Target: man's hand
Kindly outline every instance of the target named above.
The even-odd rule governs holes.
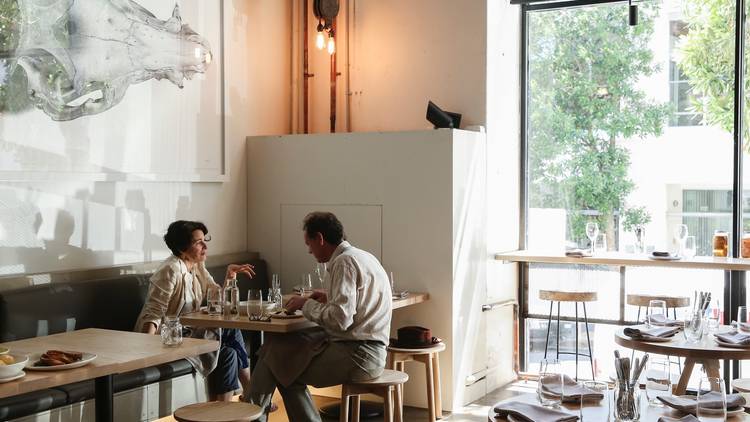
[[[324,304],[327,303],[327,295],[326,291],[322,290],[314,290],[310,296],[309,298],[317,301]]]
[[[226,275],[227,280],[236,278],[237,273],[243,273],[247,275],[251,278],[255,275],[254,267],[249,264],[229,264],[227,268]]]
[[[283,306],[287,313],[292,313],[302,308],[305,303],[308,299],[308,297],[298,296],[294,296]]]

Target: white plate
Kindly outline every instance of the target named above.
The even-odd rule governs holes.
[[[21,372],[13,376],[6,378],[0,378],[0,383],[10,382],[11,381],[19,379],[25,376],[27,374],[23,371],[21,371]]]
[[[30,370],[41,371],[53,371],[71,369],[80,367],[84,366],[88,364],[97,358],[97,354],[87,353],[84,352],[83,355],[82,360],[68,364],[53,366],[33,366],[40,359],[41,353],[37,353],[29,356],[29,360],[27,364],[26,369]]]
[[[653,260],[672,261],[679,260],[683,258],[680,256],[660,256],[648,255],[648,258]]]
[[[718,339],[719,338],[714,338],[715,342],[719,345],[723,347],[733,348],[742,349],[750,349],[750,345],[735,344],[724,342]]]

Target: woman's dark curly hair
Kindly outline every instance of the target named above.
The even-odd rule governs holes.
[[[179,257],[182,253],[191,247],[193,239],[191,234],[196,230],[201,230],[204,234],[204,236],[208,234],[207,228],[202,222],[192,221],[178,220],[169,225],[167,232],[164,236],[164,240],[167,246],[172,252],[174,255]]]

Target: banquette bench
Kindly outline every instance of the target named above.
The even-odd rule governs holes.
[[[141,273],[102,278],[81,279],[70,281],[63,277],[48,283],[4,290],[0,290],[0,342],[4,342],[85,328],[102,328],[125,331],[132,330],[147,295],[150,273]],[[94,382],[91,380],[33,392],[8,398],[0,399],[0,420],[9,420],[88,400],[94,398]],[[183,359],[166,364],[116,375],[113,381],[115,393],[130,390],[195,372],[188,361]],[[243,260],[255,266],[256,276],[251,280],[244,275],[238,276],[241,298],[245,298],[249,288],[268,289],[268,277],[265,261],[257,259]],[[223,281],[226,265],[208,266],[209,271],[220,285]],[[85,350],[85,345],[81,345],[81,350]]]

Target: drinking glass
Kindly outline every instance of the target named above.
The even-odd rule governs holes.
[[[709,333],[716,333],[721,323],[722,315],[719,299],[713,301],[713,305],[707,310],[707,328]]]
[[[750,322],[748,312],[748,306],[739,306],[737,313],[737,327],[738,331],[746,332],[750,332]]]
[[[272,277],[272,281],[271,288],[274,289],[281,289],[279,274],[273,274]]]
[[[666,302],[663,300],[650,300],[647,311],[646,322],[648,327],[653,327],[657,326],[653,321],[659,321],[659,319],[667,319],[667,313]],[[654,318],[658,316],[660,318]]]
[[[182,344],[183,339],[182,334],[182,327],[178,317],[169,317],[165,316],[160,328],[160,331],[162,342],[165,346],[172,347]]]
[[[395,293],[395,281],[394,272],[390,271],[392,272],[389,272],[389,278],[390,286],[392,293]]]
[[[312,283],[311,276],[308,272],[308,274],[303,274],[301,277],[301,283],[302,295],[309,295],[312,291]]]
[[[610,400],[609,387],[606,382],[598,381],[585,381],[581,384],[587,389],[595,391],[603,395],[604,398],[603,401],[596,403],[600,406],[606,407],[607,413],[607,421],[610,421],[611,407]],[[584,400],[581,400],[581,407],[580,416],[582,422],[583,420],[583,413],[582,409]]]
[[[685,337],[688,342],[696,342],[700,340],[703,334],[704,320],[701,312],[695,311],[697,312],[688,312],[686,317],[684,321],[684,328],[683,332]]]
[[[599,234],[599,228],[597,222],[588,222],[586,225],[586,235],[590,241],[592,255],[595,251],[595,242]]]
[[[688,235],[688,226],[684,224],[680,224],[675,227],[674,233],[674,237],[677,242],[677,255],[682,256],[684,252],[685,240]]]
[[[217,315],[222,314],[221,299],[222,292],[219,288],[211,287],[207,289],[207,311],[209,315]]]
[[[560,385],[561,392],[564,396],[563,385],[563,377],[560,362],[556,359],[543,359],[540,363],[539,380],[537,386],[537,394],[539,402],[542,406],[553,407],[557,407],[562,403],[561,398],[544,390],[543,385],[544,383],[551,382]]]
[[[323,289],[324,283],[324,281],[327,269],[326,263],[321,263],[317,262],[314,268],[314,273],[316,276],[319,282],[319,287]]]
[[[259,289],[248,289],[247,306],[247,313],[249,317],[263,317],[263,302],[262,291]]]
[[[697,396],[696,416],[702,422],[726,421],[726,396],[723,379],[711,377],[703,377],[700,381]]]
[[[613,396],[614,404],[614,415],[616,421],[624,422],[639,421],[640,419],[641,401],[641,391],[636,384],[635,386],[631,386],[624,382],[618,380],[615,384],[615,388]]]
[[[607,243],[606,234],[602,233],[596,237],[596,251],[601,252],[606,252],[607,250]]]
[[[646,384],[645,386],[647,398],[650,404],[661,407],[662,403],[657,398],[657,396],[671,395],[671,384],[670,363],[668,359],[656,357],[649,361],[646,373]]]
[[[689,259],[695,257],[697,252],[696,240],[695,236],[687,236],[685,240],[683,256]]]

